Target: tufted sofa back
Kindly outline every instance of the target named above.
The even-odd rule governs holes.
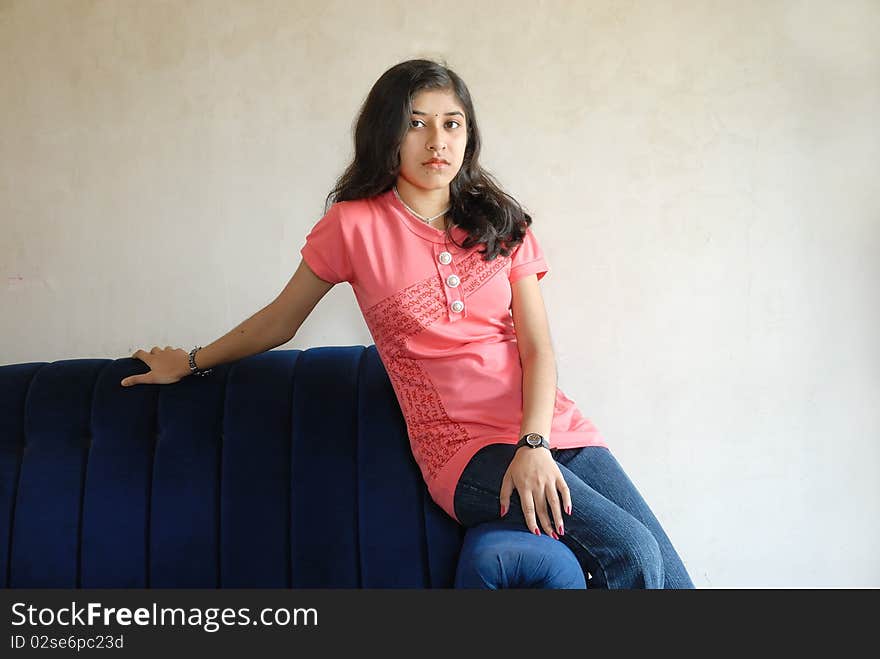
[[[430,499],[409,448],[405,424],[387,374],[374,345],[271,351],[218,367],[207,377],[189,377],[173,385],[120,386],[121,378],[149,370],[139,359],[85,359],[0,366],[0,586],[16,588],[452,588],[464,531]]]

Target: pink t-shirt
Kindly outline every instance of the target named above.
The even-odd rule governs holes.
[[[318,277],[331,283],[350,283],[396,395],[406,424],[411,448],[432,499],[456,521],[453,500],[456,484],[470,457],[489,443],[517,443],[522,417],[522,370],[511,312],[511,282],[534,273],[541,280],[549,268],[531,227],[510,256],[484,261],[477,245],[466,251],[447,241],[443,231],[428,225],[410,214],[390,189],[376,197],[335,203],[310,231],[300,253]],[[581,414],[574,403],[558,387],[549,442],[553,448],[607,446],[595,425]],[[453,235],[460,244],[468,233],[455,225]]]

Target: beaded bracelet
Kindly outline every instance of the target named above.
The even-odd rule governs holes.
[[[207,375],[212,372],[213,369],[211,368],[205,370],[201,370],[196,366],[194,357],[196,352],[202,348],[201,346],[197,346],[192,349],[189,353],[189,366],[191,370],[191,374],[201,376]]]

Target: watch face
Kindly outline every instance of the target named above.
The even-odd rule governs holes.
[[[537,447],[541,445],[542,441],[542,437],[538,434],[534,433],[529,433],[526,438],[526,442],[533,447]]]

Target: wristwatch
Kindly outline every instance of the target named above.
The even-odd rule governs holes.
[[[547,439],[538,433],[527,433],[521,438],[516,445],[517,448],[524,446],[527,446],[531,448],[538,448],[543,446],[545,448],[550,449],[550,445]]]

